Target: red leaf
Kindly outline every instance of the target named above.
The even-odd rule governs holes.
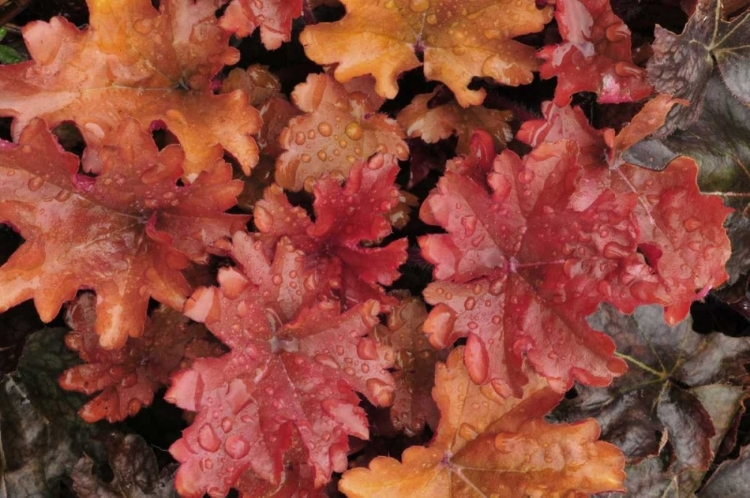
[[[554,102],[560,106],[569,104],[573,93],[585,91],[597,92],[599,103],[613,103],[637,101],[649,96],[653,90],[646,80],[644,70],[634,65],[631,53],[631,36],[628,27],[612,12],[609,0],[557,0],[555,15],[564,42],[559,45],[544,47],[538,55],[546,61],[540,68],[540,74],[545,80],[557,76],[557,83]]]
[[[567,137],[586,145],[578,161],[586,166],[586,174],[579,188],[576,205],[581,209],[602,189],[612,189],[620,195],[636,195],[638,200],[633,212],[639,228],[637,242],[654,274],[652,279],[638,283],[635,290],[642,304],[657,303],[666,306],[666,319],[672,326],[684,318],[694,300],[703,298],[709,289],[719,287],[727,278],[724,266],[732,249],[722,224],[731,210],[725,207],[719,196],[703,195],[697,185],[698,166],[691,158],[680,157],[670,163],[664,171],[658,172],[644,169],[623,162],[622,152],[659,127],[671,107],[681,101],[659,96],[648,103],[616,137],[613,130],[596,130],[589,126],[580,109],[547,104],[544,108],[545,120],[534,120],[524,124],[517,137],[533,146]],[[634,308],[617,303],[622,311],[630,312]]]
[[[633,277],[649,270],[636,253],[637,228],[631,217],[637,196],[605,190],[584,210],[575,210],[570,204],[584,170],[576,162],[577,150],[572,142],[563,141],[538,147],[522,161],[513,152],[505,151],[496,159],[486,185],[448,171],[422,206],[422,220],[444,227],[448,234],[423,236],[419,241],[424,257],[435,265],[434,278],[440,281],[429,284],[424,294],[427,301],[435,306],[424,327],[435,347],[446,347],[460,337],[468,337],[465,361],[474,382],[491,384],[501,395],[518,395],[526,379],[520,367],[524,355],[536,371],[554,381],[555,388],[565,391],[575,379],[588,384],[605,385],[626,369],[622,361],[613,357],[614,345],[606,335],[591,330],[584,318],[595,310],[600,301],[613,298],[608,291],[612,287],[620,293],[614,299],[629,302],[635,300],[629,293]]]
[[[360,345],[377,322],[378,304],[371,300],[341,313],[340,304],[324,296],[329,293],[326,286],[318,288],[316,270],[306,268],[305,260],[285,237],[277,244],[273,261],[268,260],[262,242],[239,232],[233,239],[233,255],[240,267],[222,269],[219,274],[220,288],[200,288],[185,306],[186,315],[203,323],[232,350],[225,357],[196,360],[190,369],[176,375],[165,397],[182,408],[198,412],[193,424],[169,450],[182,464],[176,478],[176,487],[183,496],[224,495],[248,469],[265,480],[279,483],[285,452],[291,448],[296,436],[307,453],[306,463],[314,469],[314,483],[318,487],[328,481],[332,472],[345,470],[347,462],[348,435],[368,438],[367,420],[355,393],[360,392],[376,405],[388,405],[393,399],[393,379],[385,369],[391,367],[391,350],[386,347],[364,348]]]
[[[400,239],[381,247],[374,245],[390,234],[389,212],[399,204],[400,193],[394,183],[399,168],[393,156],[376,155],[367,163],[360,163],[352,168],[343,188],[333,177],[325,176],[317,181],[314,188],[315,201],[313,205],[316,219],[313,223],[303,208],[292,206],[279,186],[273,186],[266,190],[264,198],[255,207],[255,224],[261,232],[272,236],[277,240],[281,237],[289,237],[294,246],[304,251],[313,262],[340,264],[342,282],[347,300],[356,303],[372,298],[388,301],[380,285],[390,285],[400,274],[397,268],[406,261],[407,239]]]
[[[152,319],[148,321],[142,337],[132,339],[122,348],[115,350],[105,350],[99,344],[99,337],[94,331],[96,298],[93,294],[87,293],[78,298],[67,310],[67,323],[74,330],[66,336],[66,343],[69,348],[76,351],[86,363],[67,370],[60,375],[60,385],[65,389],[91,394],[101,391],[78,412],[82,418],[92,423],[105,418],[111,423],[120,421],[139,412],[141,407],[150,405],[155,391],[167,385],[172,372],[188,363],[195,357],[188,351],[199,352],[200,356],[216,355],[216,348],[203,338],[208,334],[204,326],[196,324],[188,325],[188,320],[179,313],[163,306],[153,313]]]
[[[240,37],[246,37],[253,33],[256,28],[260,27],[262,43],[269,50],[278,49],[282,42],[288,42],[291,37],[292,20],[302,15],[302,0],[232,0],[220,21],[220,26]]]

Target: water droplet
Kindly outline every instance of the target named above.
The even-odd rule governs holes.
[[[311,161],[311,157],[309,154],[303,153],[300,158],[303,163],[308,163]]]
[[[298,145],[302,145],[305,143],[306,139],[305,134],[301,132],[297,132],[295,136],[295,143]]]
[[[123,377],[121,381],[120,382],[121,387],[125,388],[129,388],[134,386],[137,382],[138,378],[137,374],[133,372]]]
[[[318,151],[317,156],[321,161],[325,161],[327,159],[327,155],[326,152],[321,150],[322,151]]]
[[[205,469],[212,469],[214,465],[212,460],[210,458],[206,458],[202,460],[202,464]]]
[[[462,423],[459,429],[459,436],[465,439],[470,441],[475,439],[479,434],[475,427],[473,425],[466,423]]]
[[[345,128],[345,134],[352,140],[359,140],[363,137],[363,133],[364,133],[362,128],[359,124],[355,122],[350,122]]]
[[[628,250],[628,248],[614,242],[610,242],[605,245],[602,252],[605,258],[612,259],[617,259],[624,258],[631,254],[633,251]]]
[[[56,201],[63,202],[67,200],[71,197],[72,193],[69,191],[65,190],[61,190],[55,197]]]
[[[533,171],[526,169],[525,169],[518,173],[518,181],[521,183],[526,184],[532,182],[535,177],[535,175]]]
[[[702,226],[702,222],[700,220],[691,217],[683,222],[684,229],[688,231],[688,232],[692,232],[698,229]]]
[[[272,283],[275,285],[281,285],[281,284],[283,280],[281,276],[279,275],[274,275],[272,278]]]
[[[133,30],[142,35],[146,35],[150,33],[153,29],[153,19],[149,18],[143,18],[136,20],[133,24]]]
[[[466,216],[461,218],[461,223],[465,230],[465,237],[471,237],[474,233],[476,229],[477,223],[477,218],[474,216]]]
[[[142,406],[142,402],[138,399],[134,398],[128,402],[127,409],[129,415],[131,416],[135,416],[140,410]]]
[[[344,353],[344,347],[341,345],[337,345],[336,348],[335,348],[338,355],[343,355]]]
[[[225,445],[225,450],[227,454],[231,457],[235,459],[240,459],[244,457],[248,454],[250,447],[249,443],[245,439],[238,435],[232,435],[227,438]]]
[[[605,35],[608,40],[613,43],[625,40],[630,34],[628,29],[624,23],[620,22],[615,22],[617,23],[612,24],[606,28]]]
[[[426,11],[430,5],[429,0],[410,0],[409,6],[412,11],[416,13],[420,13]]]
[[[333,357],[327,354],[319,354],[314,357],[314,360],[320,364],[334,369],[338,369],[339,365]]]
[[[198,438],[198,444],[205,450],[210,452],[214,452],[218,450],[220,446],[220,440],[217,436],[213,428],[209,424],[205,424],[199,429]]]
[[[470,311],[474,309],[476,304],[476,300],[474,298],[468,297],[470,298],[467,298],[464,304],[465,309]]]
[[[221,422],[221,427],[224,432],[227,433],[231,431],[233,427],[233,423],[231,419],[229,417],[225,417]]]
[[[378,358],[377,344],[374,340],[367,338],[363,338],[358,342],[357,347],[357,353],[360,358],[364,360],[374,360]]]
[[[347,367],[344,369],[344,373],[350,376],[354,376],[356,372],[355,371],[352,367]]]
[[[331,125],[325,122],[321,122],[318,126],[318,130],[320,134],[324,137],[329,137],[332,133],[332,129]]]
[[[40,177],[34,177],[29,180],[28,185],[29,190],[33,192],[39,190],[42,186],[44,183],[44,179]]]
[[[493,315],[491,319],[492,323],[495,324],[500,324],[501,320],[500,316],[496,315]]]

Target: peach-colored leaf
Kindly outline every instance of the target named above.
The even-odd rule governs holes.
[[[403,453],[401,462],[391,457],[376,457],[367,468],[356,468],[344,473],[339,489],[351,498],[428,498],[503,496],[537,496],[554,497],[585,496],[592,493],[623,490],[624,459],[619,449],[608,443],[597,441],[600,429],[593,419],[574,424],[548,424],[541,417],[559,402],[560,395],[546,387],[543,381],[536,378],[526,386],[521,399],[503,399],[491,390],[482,389],[472,382],[462,362],[463,353],[460,347],[450,355],[446,364],[438,364],[433,395],[442,413],[436,436],[428,446],[412,446]]]
[[[307,26],[300,37],[308,56],[320,64],[338,64],[335,73],[337,80],[344,82],[366,74],[374,75],[378,94],[393,99],[398,92],[397,78],[404,72],[422,65],[417,55],[422,53],[426,79],[441,81],[451,89],[462,107],[481,104],[485,97],[485,90],[471,90],[467,87],[474,77],[492,79],[503,84],[515,86],[531,82],[538,65],[534,49],[512,39],[526,34],[539,32],[552,17],[551,7],[537,8],[535,0],[343,0],[347,13],[340,21]]]
[[[283,188],[295,191],[304,189],[311,191],[316,179],[325,173],[344,179],[353,165],[377,153],[393,154],[403,161],[409,156],[403,132],[395,120],[376,112],[383,101],[374,95],[372,81],[368,78],[360,78],[343,85],[327,74],[313,74],[308,76],[307,81],[297,86],[292,95],[293,102],[306,114],[291,119],[279,138],[282,147],[286,150],[277,160],[276,182]]]

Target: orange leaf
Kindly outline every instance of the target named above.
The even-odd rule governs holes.
[[[387,498],[420,497],[543,496],[547,497],[582,496],[592,493],[623,490],[624,458],[619,450],[611,444],[597,441],[600,427],[591,419],[575,424],[548,424],[542,418],[561,398],[537,376],[525,387],[522,399],[502,399],[490,388],[480,388],[472,382],[462,362],[463,350],[459,348],[450,355],[446,364],[438,364],[433,395],[443,415],[434,439],[427,447],[415,446],[404,451],[401,463],[390,457],[376,457],[367,468],[355,468],[345,473],[338,487],[349,497]]]
[[[500,83],[515,86],[531,82],[538,65],[534,49],[514,40],[518,36],[541,31],[544,25],[551,20],[553,12],[549,6],[539,10],[533,0],[361,0],[343,0],[347,13],[340,21],[306,27],[299,38],[308,56],[319,64],[339,64],[335,73],[337,80],[344,82],[361,75],[372,74],[377,81],[376,90],[382,96],[393,99],[398,92],[396,79],[402,72],[421,66],[418,54],[423,54],[425,75],[428,79],[442,81],[453,91],[460,105],[465,106],[481,104],[485,96],[485,90],[471,90],[467,87],[474,77],[488,77]]]
[[[190,261],[207,262],[209,246],[244,226],[248,217],[222,213],[234,205],[242,184],[231,181],[231,168],[224,162],[217,163],[211,172],[203,172],[191,185],[179,186],[177,182],[182,172],[183,153],[178,145],[170,145],[159,152],[150,135],[139,130],[139,124],[133,120],[127,121],[104,142],[102,173],[94,179],[78,172],[78,157],[61,150],[42,120],[34,120],[24,129],[18,145],[6,144],[0,149],[0,174],[4,179],[0,186],[0,221],[16,228],[26,241],[0,269],[0,311],[32,298],[43,321],[50,321],[56,316],[64,302],[72,299],[81,287],[97,292],[96,329],[102,346],[109,349],[121,348],[128,336],[138,337],[143,333],[149,297],[180,310],[191,289],[181,272]]]
[[[453,135],[458,135],[458,142],[456,152],[464,155],[469,154],[471,137],[475,129],[485,129],[492,137],[496,150],[502,150],[508,141],[513,138],[511,129],[508,123],[512,118],[512,113],[478,106],[464,109],[454,101],[434,107],[429,106],[430,100],[438,93],[436,91],[430,94],[417,95],[408,106],[399,113],[397,119],[410,138],[419,137],[427,143],[435,143],[440,140],[448,138]]]
[[[229,35],[218,26],[213,2],[162,1],[160,11],[154,9],[150,0],[89,0],[90,27],[80,30],[61,17],[52,18],[49,23],[36,21],[24,26],[23,33],[32,61],[0,67],[0,108],[5,116],[14,116],[13,132],[15,139],[33,117],[42,117],[53,127],[64,121],[74,121],[87,143],[86,168],[95,172],[102,166],[96,152],[123,119],[130,117],[138,119],[142,130],[147,131],[155,124],[164,124],[179,140],[186,154],[185,173],[190,180],[222,156],[222,148],[235,157],[247,174],[258,161],[257,147],[250,135],[257,132],[261,124],[257,111],[248,104],[247,96],[241,92],[215,96],[210,87],[211,80],[223,65],[237,63],[239,53],[228,45]]]
[[[287,128],[283,130],[279,138],[281,145],[286,151],[278,158],[276,180],[282,188],[297,191],[303,188],[311,192],[315,181],[326,172],[340,179],[345,178],[352,166],[378,152],[394,154],[401,160],[408,159],[408,148],[403,139],[404,135],[399,125],[384,114],[376,113],[383,101],[374,94],[372,80],[363,78],[352,81],[346,85],[342,85],[326,74],[313,74],[308,76],[307,81],[297,86],[292,95],[293,102],[306,114],[291,119]]]

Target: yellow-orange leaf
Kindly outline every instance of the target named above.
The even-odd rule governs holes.
[[[504,149],[507,142],[513,138],[512,131],[508,123],[512,118],[512,112],[486,108],[481,106],[462,108],[457,102],[453,101],[431,108],[428,104],[438,91],[428,94],[417,95],[408,106],[398,114],[397,119],[410,138],[419,137],[427,143],[434,143],[454,135],[459,136],[456,151],[459,155],[467,155],[470,151],[470,142],[473,131],[477,129],[483,129],[492,136],[496,151]]]
[[[215,96],[210,86],[212,78],[226,64],[235,64],[239,58],[237,50],[228,46],[229,35],[217,25],[214,2],[184,2],[180,0],[163,0],[157,12],[150,0],[89,0],[90,26],[80,30],[62,17],[54,17],[49,22],[35,21],[23,27],[24,38],[33,61],[0,67],[0,115],[14,117],[13,134],[15,139],[34,117],[40,117],[53,127],[64,121],[75,121],[88,146],[85,158],[87,170],[96,172],[102,167],[98,154],[101,146],[122,121],[129,118],[137,119],[143,131],[151,131],[153,127],[166,126],[178,139],[185,153],[185,174],[191,181],[202,171],[210,168],[226,151],[234,156],[247,174],[258,161],[258,149],[251,135],[257,132],[261,124],[258,112],[248,104],[248,97],[241,91]]]
[[[313,74],[308,76],[307,81],[297,86],[292,95],[293,102],[306,114],[291,119],[287,128],[283,130],[279,138],[281,145],[286,151],[277,160],[276,182],[284,189],[298,191],[304,188],[310,192],[315,180],[326,173],[343,180],[353,165],[378,152],[392,154],[404,161],[408,156],[408,147],[403,140],[404,134],[395,120],[376,112],[384,100],[374,93],[372,80],[368,78],[358,78],[343,86],[327,74]]]
[[[438,364],[433,396],[443,414],[434,439],[427,447],[414,446],[404,452],[401,463],[391,457],[376,457],[367,468],[355,468],[345,473],[338,488],[348,496],[373,498],[426,497],[434,498],[503,496],[512,497],[538,496],[553,497],[585,496],[592,493],[623,490],[624,470],[624,457],[616,447],[608,443],[597,441],[600,429],[593,419],[574,424],[548,424],[541,417],[559,402],[560,395],[551,390],[542,379],[535,377],[524,388],[523,398],[501,398],[491,389],[479,387],[471,381],[462,360],[462,348],[457,348],[449,357],[446,364]]]
[[[402,72],[421,66],[418,54],[423,54],[425,75],[428,79],[442,81],[453,91],[461,106],[478,105],[484,100],[485,92],[467,88],[473,77],[488,77],[500,83],[515,86],[531,82],[538,63],[534,49],[512,39],[519,36],[540,31],[552,17],[552,8],[537,9],[535,0],[343,0],[347,13],[340,21],[309,26],[302,32],[300,39],[309,57],[320,64],[338,64],[335,75],[342,83],[361,75],[372,74],[377,82],[376,89],[381,96],[394,98],[398,91],[396,79]]]

